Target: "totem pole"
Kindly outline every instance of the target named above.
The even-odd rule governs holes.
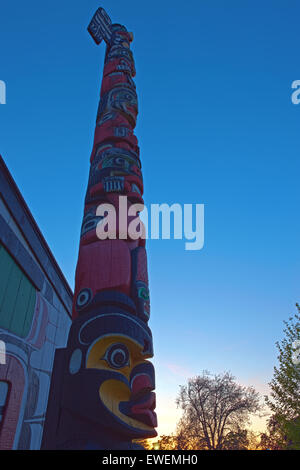
[[[140,221],[138,213],[129,217],[130,208],[137,204],[142,206],[143,184],[137,139],[133,133],[138,112],[136,88],[132,78],[135,74],[134,60],[130,47],[132,36],[123,25],[113,24],[104,10],[99,8],[87,28],[97,45],[104,39],[106,43],[105,63],[91,159],[90,173],[86,197],[75,282],[75,290],[73,306],[73,319],[66,348],[56,351],[46,419],[43,436],[42,449],[132,449],[141,448],[131,440],[156,436],[155,385],[153,365],[147,360],[153,356],[152,334],[147,324],[150,312],[145,237],[131,233],[128,228],[133,220],[138,227]],[[106,225],[107,213],[98,209],[109,205],[114,209],[116,214],[116,236],[109,237],[109,225],[105,236],[99,236],[99,230]],[[121,214],[120,199],[127,204],[127,212]]]

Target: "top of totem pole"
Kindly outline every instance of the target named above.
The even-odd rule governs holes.
[[[94,41],[98,45],[104,40],[108,46],[109,44],[110,46],[114,30],[117,26],[117,29],[123,29],[126,31],[125,27],[119,24],[113,24],[109,16],[105,10],[101,7],[99,7],[92,19],[87,29]],[[133,33],[128,33],[132,42],[133,39]]]
[[[97,45],[98,45],[104,40],[108,44],[110,43],[112,34],[112,30],[111,28],[112,22],[109,16],[104,9],[100,7],[96,12],[93,17],[87,29],[90,34]]]

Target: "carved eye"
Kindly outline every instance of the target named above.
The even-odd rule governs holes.
[[[86,288],[84,289],[82,289],[79,293],[76,300],[76,306],[77,310],[79,310],[87,305],[90,301],[92,297],[92,293],[90,289]]]
[[[119,369],[129,365],[129,352],[126,346],[120,343],[116,343],[116,344],[111,345],[107,350],[104,357],[103,358],[112,368]]]
[[[104,217],[100,216],[94,216],[90,214],[88,214],[84,217],[81,230],[81,237],[91,230],[96,229],[96,227],[101,220],[103,220]]]
[[[115,164],[120,166],[124,166],[125,162],[123,158],[119,157],[116,157],[114,161]]]
[[[138,297],[143,299],[145,301],[149,301],[150,297],[149,293],[149,289],[146,287],[140,287],[138,290]]]

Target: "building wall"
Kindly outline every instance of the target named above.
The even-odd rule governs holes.
[[[55,349],[65,346],[71,321],[72,293],[17,187],[1,158],[0,160],[0,342],[5,348],[5,361],[0,360],[0,449],[40,449]]]

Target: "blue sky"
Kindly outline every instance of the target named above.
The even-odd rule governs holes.
[[[133,51],[135,55],[140,112],[136,132],[141,150],[145,187],[145,203],[182,203],[205,204],[205,245],[201,251],[184,251],[184,241],[149,240],[147,244],[151,295],[151,326],[154,337],[160,432],[167,432],[173,427],[178,386],[190,376],[207,369],[214,373],[230,370],[240,382],[254,386],[263,393],[271,378],[276,359],[275,342],[282,337],[283,320],[295,311],[295,302],[300,301],[299,200],[299,149],[300,107],[291,103],[292,82],[300,78],[298,54],[300,5],[297,1],[257,0],[156,1],[103,2],[53,1],[48,3],[29,0],[25,2],[7,2],[1,7],[0,26],[0,78],[7,84],[7,105],[0,105],[0,152],[5,160],[58,262],[72,287],[78,250],[79,236],[105,49],[103,45],[97,48],[85,30],[98,5],[106,8],[113,21],[123,23],[134,33]]]

